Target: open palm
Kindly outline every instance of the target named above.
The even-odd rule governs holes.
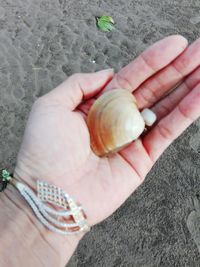
[[[146,50],[132,62],[115,75],[112,70],[103,71],[91,74],[75,74],[49,93],[39,99],[33,106],[27,125],[21,148],[18,157],[15,175],[23,179],[34,187],[36,179],[45,180],[62,188],[84,206],[87,211],[89,224],[93,225],[101,221],[114,212],[141,183],[155,162],[168,145],[186,129],[200,114],[200,70],[198,66],[200,62],[200,39],[187,48],[187,42],[182,36],[170,36],[158,42]],[[90,147],[90,137],[85,120],[88,110],[98,93],[103,90],[109,90],[120,87],[132,91],[137,100],[139,108],[151,107],[157,115],[158,123],[141,139],[134,142],[118,153],[108,158],[99,158],[92,151]],[[165,94],[179,83],[179,86],[170,94]]]

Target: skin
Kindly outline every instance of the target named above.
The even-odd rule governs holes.
[[[32,108],[18,156],[14,175],[34,188],[37,180],[45,180],[62,188],[85,207],[88,215],[88,223],[92,226],[102,221],[113,213],[134,191],[144,180],[147,174],[165,149],[194,121],[200,116],[200,71],[198,67],[200,63],[200,38],[188,47],[186,39],[178,34],[166,38],[154,44],[116,74],[111,70],[106,70],[95,73],[85,74],[76,74],[70,77],[56,88],[36,101]],[[35,218],[31,211],[12,186],[9,186],[8,190],[1,194],[0,211],[0,229],[5,229],[5,243],[0,245],[1,256],[0,261],[1,266],[64,266],[71,256],[82,236],[62,237],[45,229]],[[116,154],[108,158],[99,158],[92,151],[90,147],[90,138],[85,119],[91,105],[98,96],[104,91],[111,90],[117,87],[132,91],[137,100],[139,108],[150,107],[155,111],[158,117],[158,121],[144,136]],[[23,263],[16,261],[14,265],[8,257],[8,247],[17,260],[23,256]],[[13,243],[6,242],[15,234]],[[167,93],[178,84],[174,91],[169,94]],[[25,246],[26,242],[29,242],[29,247]],[[13,248],[21,243],[21,247]],[[11,216],[15,222],[11,221]],[[21,230],[24,234],[22,237]]]

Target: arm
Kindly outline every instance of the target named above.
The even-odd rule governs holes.
[[[54,267],[57,266],[65,266],[66,263],[70,258],[77,246],[82,235],[67,236],[63,237],[49,231],[38,221],[32,211],[14,187],[8,184],[7,190],[1,193],[0,210],[0,231],[1,235],[0,250],[0,266],[5,267],[30,266],[28,267],[37,266],[37,267],[44,266]]]

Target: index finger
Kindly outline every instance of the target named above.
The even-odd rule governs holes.
[[[170,63],[180,54],[184,51],[187,46],[188,42],[183,36],[179,35],[172,35],[161,40],[157,42],[148,48],[129,64],[123,68],[114,76],[113,80],[109,83],[105,89],[106,91],[111,89],[118,88],[123,88],[128,90],[132,92],[136,89],[146,80],[160,70],[165,67]]]

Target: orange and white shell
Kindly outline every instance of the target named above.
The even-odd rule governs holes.
[[[150,123],[144,119],[137,106],[136,101],[132,93],[124,89],[115,89],[101,95],[94,103],[89,111],[87,119],[87,123],[90,135],[92,149],[96,155],[101,156],[107,155],[111,153],[116,152],[123,148],[135,140],[141,135],[145,128],[145,123],[148,125],[152,124],[152,119],[154,123],[156,118],[154,113],[146,109],[143,112],[146,119],[148,116],[148,111],[151,112],[150,117],[151,122]]]

